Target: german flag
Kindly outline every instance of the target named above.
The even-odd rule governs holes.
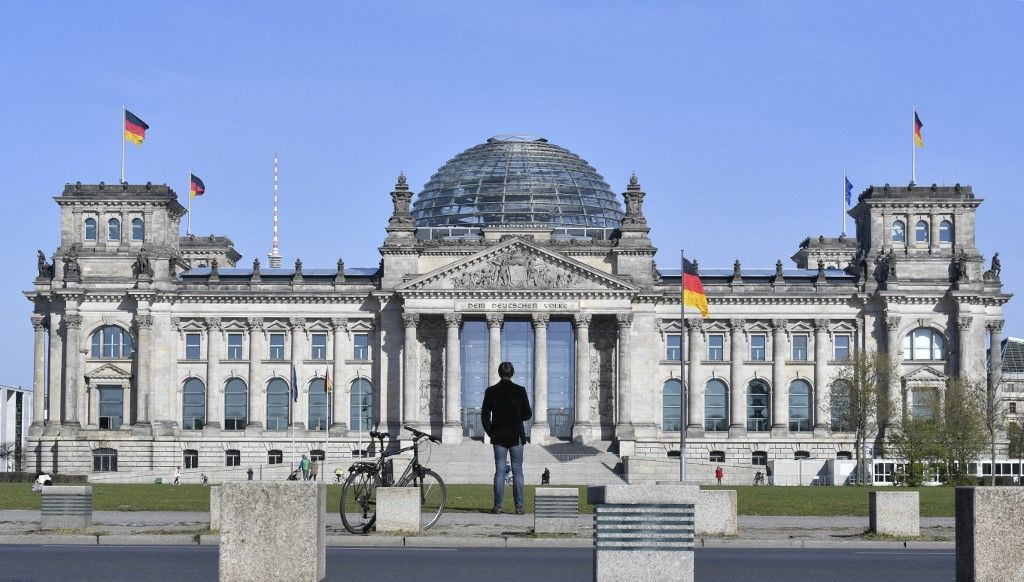
[[[708,302],[699,274],[698,269],[696,264],[684,258],[683,263],[682,285],[683,299],[684,306],[690,306],[698,309],[703,317],[708,317],[709,313],[708,308]]]
[[[330,379],[329,372],[329,368],[325,373],[324,392],[330,394],[333,389],[333,384]]]
[[[145,137],[145,132],[150,126],[128,110],[124,110],[124,139],[140,146]]]
[[[916,147],[922,148],[924,147],[922,135],[921,130],[923,125],[915,110],[914,115],[914,140]]]
[[[190,174],[190,189],[189,194],[190,198],[201,196],[205,193],[205,186],[202,180],[193,174]]]

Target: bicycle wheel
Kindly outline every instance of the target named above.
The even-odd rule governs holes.
[[[428,529],[436,523],[444,511],[446,500],[446,488],[444,482],[436,473],[429,469],[423,469],[420,474],[414,476],[413,483],[420,489],[421,511],[421,525],[423,530]]]
[[[356,534],[363,534],[369,532],[375,522],[376,514],[376,490],[380,485],[380,480],[376,473],[362,469],[351,473],[346,480],[341,493],[339,509],[341,519],[344,526],[349,532]]]

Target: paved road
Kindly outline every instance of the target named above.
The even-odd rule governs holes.
[[[587,549],[371,548],[327,548],[328,580],[372,580],[379,582],[415,580],[425,582],[506,582],[510,580],[584,582],[592,580],[592,551]],[[860,582],[864,580],[896,580],[904,582],[954,580],[954,555],[952,551],[903,550],[723,549],[701,549],[696,551],[696,577],[700,582],[768,580],[828,580],[832,582]],[[66,580],[131,581],[143,580],[197,582],[217,579],[217,547],[212,546],[0,546],[0,579],[26,581]]]

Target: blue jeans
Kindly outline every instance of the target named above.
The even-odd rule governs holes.
[[[524,480],[522,468],[524,447],[522,444],[509,448],[496,444],[492,444],[494,452],[495,466],[494,485],[494,506],[500,508],[504,505],[505,480],[507,469],[507,456],[511,456],[513,480],[513,495],[515,504],[517,508],[525,507]]]

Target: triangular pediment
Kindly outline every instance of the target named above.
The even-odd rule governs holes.
[[[527,291],[542,290],[546,291],[633,292],[640,290],[636,286],[578,261],[547,249],[520,238],[514,238],[493,247],[435,270],[405,283],[396,289],[401,292],[432,291],[477,291],[494,290],[501,291],[518,290]]]
[[[118,380],[131,379],[131,373],[114,364],[106,363],[91,371],[85,374],[86,379],[95,380]]]
[[[943,383],[947,380],[947,376],[940,371],[927,365],[914,370],[909,373],[904,375],[904,379],[909,383]]]

